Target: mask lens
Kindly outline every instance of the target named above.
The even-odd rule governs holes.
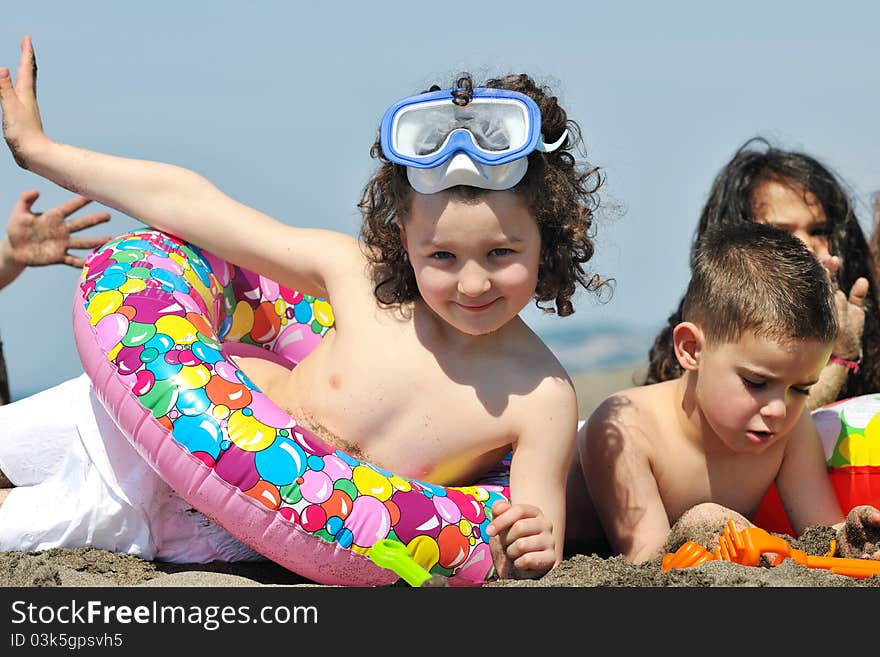
[[[398,119],[395,134],[396,150],[402,154],[415,157],[432,155],[439,152],[455,125],[455,117],[449,102],[442,105],[432,104],[423,108],[415,108],[402,112]]]
[[[401,155],[408,157],[426,157],[441,153],[455,131],[466,131],[470,136],[470,141],[476,148],[492,154],[502,153],[520,148],[526,144],[529,138],[529,115],[523,104],[514,100],[502,99],[475,99],[466,105],[459,107],[448,101],[427,102],[405,108],[397,114],[393,131],[394,148]]]
[[[497,101],[491,103],[480,102],[459,108],[463,125],[471,134],[480,148],[489,152],[498,153],[523,147],[528,138],[528,115],[520,103]]]

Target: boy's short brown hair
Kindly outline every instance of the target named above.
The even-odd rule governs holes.
[[[596,274],[588,275],[582,266],[593,256],[592,226],[594,213],[599,203],[597,192],[603,181],[597,168],[580,168],[570,150],[580,141],[580,131],[576,123],[570,120],[549,90],[536,84],[529,76],[522,74],[492,79],[479,86],[512,90],[526,94],[534,100],[541,111],[543,138],[548,143],[560,138],[567,127],[569,133],[562,147],[549,153],[535,151],[528,155],[528,168],[524,177],[512,190],[522,196],[537,222],[541,238],[541,257],[535,297],[536,305],[548,313],[555,310],[541,306],[540,302],[552,301],[560,317],[574,313],[571,300],[578,284],[589,290],[597,290],[605,284]],[[378,137],[370,153],[383,163],[365,186],[359,206],[363,215],[360,236],[372,267],[376,298],[385,305],[405,303],[419,298],[414,274],[401,241],[397,220],[409,213],[413,191],[408,181],[405,167],[388,161],[383,155]],[[449,190],[467,200],[478,198],[488,190],[458,185]],[[475,86],[469,74],[462,74],[452,86],[465,94]],[[427,91],[440,90],[436,85]]]
[[[711,227],[702,235],[691,260],[691,278],[683,303],[682,320],[697,323],[710,343],[734,342],[745,332],[751,331],[759,336],[779,342],[808,339],[831,343],[837,338],[838,326],[830,280],[826,271],[800,240],[784,230],[766,224],[744,222],[739,224]]]

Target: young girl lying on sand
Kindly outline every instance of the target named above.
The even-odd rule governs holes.
[[[259,359],[241,359],[240,367],[263,392],[322,439],[393,472],[445,486],[474,482],[512,450],[510,485],[512,505],[497,502],[490,530],[500,576],[540,577],[561,559],[564,530],[564,482],[576,432],[577,412],[574,389],[563,367],[518,315],[528,302],[552,302],[560,316],[573,312],[570,300],[578,284],[593,290],[602,283],[582,270],[594,251],[589,234],[594,199],[590,172],[578,167],[571,153],[579,133],[553,95],[525,75],[507,76],[476,86],[466,74],[453,87],[407,98],[395,106],[405,130],[384,129],[373,150],[382,165],[366,186],[361,204],[364,215],[360,241],[340,233],[289,226],[233,200],[196,173],[174,166],[101,154],[51,140],[44,134],[35,94],[35,58],[29,37],[24,37],[15,87],[7,69],[0,69],[4,136],[17,163],[37,174],[292,288],[332,302],[336,326],[294,371]],[[21,484],[10,467],[32,446],[14,444],[5,433],[0,465],[14,483]],[[153,530],[148,512],[139,525]],[[16,502],[14,491],[1,509]]]

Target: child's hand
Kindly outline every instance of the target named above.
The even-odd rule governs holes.
[[[7,222],[7,238],[12,259],[21,266],[41,266],[63,263],[76,267],[83,267],[84,259],[68,253],[69,249],[93,249],[108,241],[110,237],[71,237],[72,233],[89,228],[110,219],[109,213],[101,212],[66,220],[72,214],[88,204],[91,200],[79,196],[45,212],[33,212],[32,207],[39,195],[36,190],[22,193]]]
[[[493,520],[487,528],[494,563],[500,579],[534,579],[546,574],[556,563],[555,543],[552,531],[552,524],[537,507],[522,504],[512,505],[505,501],[498,501],[492,506]]]
[[[37,68],[32,44],[29,36],[25,36],[21,43],[21,53],[15,86],[13,86],[8,67],[0,67],[0,109],[2,109],[2,126],[5,139],[17,163],[24,168],[28,168],[28,154],[45,139],[36,97],[36,76]]]
[[[865,303],[869,288],[869,284],[866,278],[862,277],[858,278],[847,293],[839,288],[836,275],[841,263],[839,257],[830,255],[820,260],[828,273],[834,292],[834,297],[839,327],[838,334],[832,352],[835,355],[848,360],[859,360],[862,351],[861,344],[865,320]]]
[[[880,560],[880,510],[868,505],[854,507],[849,513],[843,526],[838,533],[838,552],[842,557]]]

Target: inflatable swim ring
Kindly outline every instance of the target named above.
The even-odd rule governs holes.
[[[293,367],[305,357],[334,323],[333,310],[325,300],[302,295],[157,230],[138,230],[114,239],[88,257],[73,303],[74,335],[80,358],[101,401],[142,456],[178,494],[241,541],[290,570],[321,584],[368,586],[393,584],[398,575],[373,563],[367,556],[372,545],[387,539],[402,542],[426,571],[448,577],[450,584],[477,586],[496,577],[485,532],[493,502],[510,497],[502,483],[480,483],[470,487],[448,488],[401,477],[325,444],[265,396],[229,358],[234,355],[261,356]]]
[[[865,503],[880,508],[880,394],[868,394],[832,403],[816,410],[812,413],[825,453],[828,473],[845,515],[854,507]],[[789,522],[774,484],[770,487],[753,519],[754,524],[768,531],[787,534],[797,537]]]

